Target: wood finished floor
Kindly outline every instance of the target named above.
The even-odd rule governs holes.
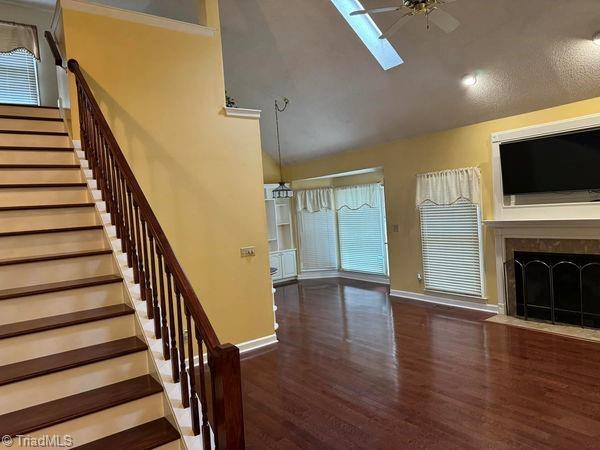
[[[245,357],[242,366],[247,447],[253,449],[302,449],[455,448],[600,448],[600,344],[486,322],[488,314],[389,298],[384,287],[343,280],[304,281],[279,288],[276,295],[279,345]]]

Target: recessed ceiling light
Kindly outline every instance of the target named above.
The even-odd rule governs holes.
[[[462,81],[461,79],[463,85],[468,87],[473,86],[476,84],[477,84],[477,78],[475,74],[468,74],[464,76],[463,75]]]
[[[596,45],[600,46],[600,32],[599,32],[595,34],[592,40]]]

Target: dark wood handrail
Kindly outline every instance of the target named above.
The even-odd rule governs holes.
[[[140,285],[140,299],[146,302],[147,317],[154,320],[154,334],[162,343],[164,360],[171,360],[173,382],[180,383],[183,407],[191,409],[192,429],[195,435],[202,433],[205,450],[211,449],[211,428],[217,449],[244,449],[244,428],[239,348],[230,344],[221,344],[189,280],[179,262],[160,224],[136,179],[92,92],[77,61],[71,58],[66,65],[75,77],[82,148],[110,216],[129,266],[133,268],[134,282]],[[52,35],[46,35],[49,42],[53,42]],[[207,363],[203,355],[206,347]]]
[[[190,310],[192,317],[201,331],[208,350],[213,354],[220,344],[219,340],[188,278],[176,257],[172,248],[164,232],[135,177],[100,108],[76,60],[72,59],[68,61],[68,69],[74,74],[88,98],[95,117],[110,148],[114,151],[113,155],[122,171],[134,198],[140,209],[140,213],[144,216],[156,239],[156,244],[160,249],[177,283],[185,303]]]
[[[63,67],[63,59],[57,45],[51,32],[49,31],[45,31],[44,35],[46,39],[54,58],[56,66]]]

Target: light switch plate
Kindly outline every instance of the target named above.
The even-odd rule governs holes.
[[[241,257],[252,257],[256,255],[256,248],[253,246],[249,246],[251,247],[242,247],[241,250]]]

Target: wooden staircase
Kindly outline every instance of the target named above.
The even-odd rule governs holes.
[[[54,108],[0,105],[0,400],[0,435],[70,436],[74,445],[86,449],[124,448],[128,449],[179,448],[183,445],[158,377],[154,371],[150,353],[110,245],[86,175],[71,144],[58,110]],[[13,447],[18,447],[19,441],[15,437]]]

